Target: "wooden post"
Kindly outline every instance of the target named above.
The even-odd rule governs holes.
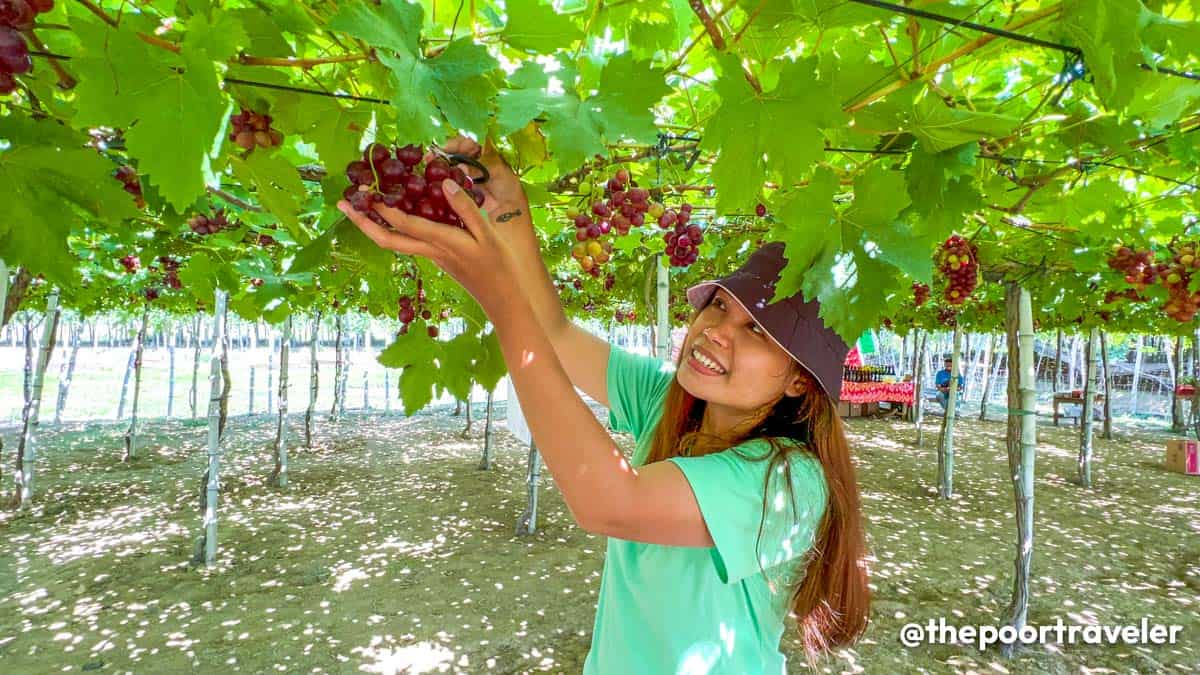
[[[1093,447],[1093,421],[1096,367],[1098,343],[1098,328],[1092,328],[1089,334],[1086,350],[1086,361],[1085,378],[1083,390],[1083,400],[1078,462],[1078,475],[1080,485],[1086,488],[1092,487],[1091,468],[1091,462]]]
[[[227,393],[223,363],[228,342],[227,331],[224,331],[227,305],[227,294],[217,289],[213,323],[213,337],[210,359],[209,377],[210,391],[208,411],[208,443],[207,447],[208,463],[202,483],[203,511],[202,533],[197,542],[193,561],[211,566],[216,562],[218,513],[221,425],[221,409]]]
[[[315,315],[313,322],[312,337],[310,341],[310,382],[309,401],[305,416],[305,444],[307,448],[312,448],[312,430],[314,413],[317,397],[319,381],[319,366],[317,356],[321,315],[319,311]]]
[[[1103,371],[1103,394],[1104,398],[1103,411],[1103,438],[1107,440],[1113,440],[1112,428],[1111,397],[1111,381],[1112,381],[1107,352],[1107,340],[1105,331],[1101,331],[1099,335],[1100,337],[1101,359]]]
[[[482,458],[478,468],[481,470],[491,470],[490,449],[491,431],[493,407],[494,390],[488,390],[485,418],[485,425],[484,442]]]
[[[535,443],[531,442],[529,448],[527,471],[527,507],[518,521],[516,532],[517,536],[533,535],[536,531],[536,526],[538,495],[538,486],[540,478],[540,454]]]
[[[671,355],[671,340],[669,314],[669,270],[665,256],[659,253],[657,263],[656,306],[656,357],[661,360],[668,360]]]
[[[288,368],[289,346],[291,334],[292,320],[290,315],[283,324],[280,342],[280,372],[278,397],[279,403],[277,429],[274,445],[275,455],[275,467],[269,479],[270,484],[277,487],[287,487],[288,483],[287,422],[288,400]]]
[[[1036,451],[1036,384],[1033,361],[1034,335],[1030,294],[1013,281],[1006,284],[1006,320],[1009,370],[1008,385],[1008,423],[1006,443],[1011,480],[1013,484],[1016,507],[1017,535],[1014,582],[1010,603],[1006,611],[1005,622],[1019,634],[1027,621],[1033,547],[1034,487],[1034,471]],[[1013,645],[1002,645],[1002,654],[1012,656]]]

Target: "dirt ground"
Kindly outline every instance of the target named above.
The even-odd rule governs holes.
[[[292,450],[291,485],[283,491],[267,487],[273,420],[265,416],[233,418],[223,469],[219,565],[209,570],[187,565],[201,522],[198,487],[204,464],[205,428],[196,422],[150,421],[141,458],[122,465],[119,424],[76,424],[44,428],[35,505],[25,515],[0,510],[0,670],[14,674],[86,671],[148,673],[454,673],[580,672],[590,639],[605,542],[576,528],[544,470],[536,536],[516,537],[515,524],[525,504],[526,450],[503,430],[503,405],[497,405],[493,471],[479,471],[483,405],[477,404],[473,433],[461,439],[463,419],[440,407],[413,417],[356,414],[337,424],[320,420],[316,448]],[[897,639],[901,625],[943,617],[952,625],[997,624],[1009,600],[1015,549],[1014,509],[1000,422],[961,421],[956,446],[955,499],[936,500],[935,418],[924,449],[914,448],[915,429],[902,421],[851,420],[872,553],[873,622],[862,642],[824,662],[824,672],[1037,673],[1193,672],[1200,662],[1200,480],[1160,469],[1164,433],[1119,434],[1115,441],[1097,440],[1093,490],[1074,485],[1077,432],[1040,426],[1030,624],[1137,624],[1141,619],[1184,626],[1177,645],[1035,645],[1012,659],[969,645],[903,647]],[[15,429],[4,430],[4,486],[10,485]],[[787,642],[792,672],[806,671],[794,641]],[[303,421],[292,417],[293,440]]]

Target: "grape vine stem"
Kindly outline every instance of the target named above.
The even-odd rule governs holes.
[[[317,65],[374,60],[374,55],[370,50],[365,53],[302,59],[251,56],[243,54],[230,61],[233,63],[248,66],[296,67],[307,69]],[[158,37],[138,32],[136,36],[147,44],[175,53],[181,52],[179,45]],[[119,22],[90,0],[76,0],[83,6],[111,27],[115,28],[119,26]]]
[[[989,44],[1001,36],[992,34],[987,34],[962,46],[949,54],[926,65],[920,79],[928,78],[931,74],[937,73],[941,67],[977,50]],[[848,105],[843,110],[848,113],[854,113],[898,90],[909,84],[910,80],[898,79],[875,91],[858,101]],[[1003,27],[1003,30],[1011,32],[1045,19],[1061,12],[1063,6],[1059,3],[1036,12]]]
[[[263,208],[245,201],[219,188],[208,186],[207,190],[209,193],[219,197],[227,202],[237,206],[243,210],[254,212],[264,212]]]
[[[60,64],[58,59],[49,59],[51,67],[55,72],[58,78],[58,85],[60,89],[67,90],[73,89],[78,83],[78,80],[73,76]],[[31,29],[24,33],[36,47],[43,52],[48,52],[48,46]]]

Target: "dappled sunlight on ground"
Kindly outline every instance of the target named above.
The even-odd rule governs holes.
[[[477,405],[472,437],[459,437],[464,421],[441,408],[411,418],[351,415],[338,424],[320,420],[314,449],[293,448],[289,489],[269,489],[273,420],[267,416],[233,418],[223,466],[219,564],[208,571],[187,566],[198,531],[206,433],[203,423],[150,421],[140,458],[122,465],[119,424],[45,427],[35,505],[27,515],[0,510],[0,661],[5,672],[32,673],[92,670],[148,672],[580,672],[590,639],[605,542],[576,528],[545,470],[536,536],[513,536],[525,499],[526,450],[503,432],[503,407],[498,407],[492,471],[479,471],[483,406]],[[850,420],[870,538],[875,601],[871,627],[862,643],[825,663],[827,672],[1167,672],[1200,662],[1200,479],[1161,469],[1163,433],[1142,432],[1096,443],[1093,490],[1075,485],[1077,429],[1038,427],[1044,442],[1038,455],[1031,623],[1135,624],[1142,618],[1185,625],[1179,644],[1160,646],[1053,645],[1028,649],[1013,661],[966,644],[903,648],[896,637],[902,624],[940,618],[959,625],[997,623],[1009,601],[1016,532],[1002,423],[960,419],[956,444],[954,499],[936,500],[937,419],[927,419],[924,449],[915,448],[913,425],[892,419]],[[802,670],[798,644],[789,632],[785,645],[792,671]],[[292,417],[291,439],[302,438],[301,417]]]

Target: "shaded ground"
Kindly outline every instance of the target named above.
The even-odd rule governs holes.
[[[0,662],[5,673],[102,672],[175,673],[264,672],[579,672],[589,644],[604,544],[575,527],[545,471],[536,536],[514,537],[514,525],[525,504],[526,452],[497,425],[493,472],[477,471],[482,437],[482,405],[471,438],[458,438],[464,422],[443,408],[413,417],[351,416],[338,426],[321,421],[316,450],[294,449],[290,489],[278,491],[265,487],[273,422],[265,416],[234,418],[224,466],[220,565],[209,571],[186,566],[200,523],[198,486],[204,463],[204,427],[182,422],[149,422],[143,458],[121,465],[119,425],[72,425],[45,430],[36,504],[28,515],[0,511]],[[856,448],[873,555],[874,620],[863,642],[826,663],[828,672],[1189,672],[1200,660],[1200,480],[1159,469],[1163,433],[1097,440],[1094,490],[1074,486],[1076,431],[1039,427],[1044,444],[1038,458],[1032,623],[1137,624],[1140,619],[1185,626],[1176,646],[1051,645],[1029,649],[1013,661],[968,645],[903,648],[896,639],[901,625],[942,617],[956,625],[996,623],[1009,599],[1015,538],[1002,424],[959,421],[954,500],[940,503],[933,497],[936,463],[932,449],[915,449],[911,425],[883,420],[851,420],[850,429]],[[16,430],[4,432],[6,485]],[[789,643],[791,670],[803,670],[794,641]],[[936,418],[926,444],[936,441]]]

